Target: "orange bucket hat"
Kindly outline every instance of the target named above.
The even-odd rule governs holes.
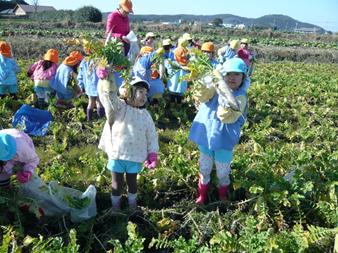
[[[153,52],[153,48],[148,46],[143,46],[145,47],[142,47],[140,51],[140,55],[148,54],[149,53]]]
[[[73,66],[77,64],[83,59],[83,55],[78,51],[72,51],[68,57],[67,56],[63,62],[63,64],[71,66]]]
[[[188,50],[186,48],[182,47],[177,47],[174,51],[174,55],[175,59],[179,64],[184,66],[188,64],[188,58],[187,60],[188,54]]]
[[[4,41],[0,41],[0,54],[4,56],[5,57],[10,58],[12,57],[10,44]]]
[[[43,58],[44,60],[54,62],[52,63],[58,64],[59,59],[58,50],[54,49],[49,49],[46,53]]]
[[[122,9],[127,12],[129,13],[133,13],[133,8],[132,10],[133,5],[131,1],[132,0],[120,0],[120,3],[119,3]]]

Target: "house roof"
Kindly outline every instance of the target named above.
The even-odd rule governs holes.
[[[1,14],[13,14],[13,9],[4,9],[6,10],[2,10],[0,13]]]
[[[14,8],[14,12],[17,8],[20,8],[26,12],[27,13],[31,13],[35,12],[35,6],[33,5],[23,5],[19,4]],[[52,6],[37,6],[37,12],[50,11],[55,11],[56,9]]]

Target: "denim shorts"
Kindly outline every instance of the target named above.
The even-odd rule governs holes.
[[[112,160],[114,159],[110,160],[109,161],[107,165],[108,170],[112,171],[110,172],[123,173],[130,173],[130,174],[134,173],[138,173],[141,171],[142,167],[142,163],[135,162],[123,160]]]
[[[222,163],[231,163],[231,162],[233,158],[233,151],[231,150],[222,149],[214,151],[211,150],[204,146],[199,146],[200,153],[201,152],[211,157],[216,161]]]
[[[18,92],[18,86],[16,85],[0,85],[0,95],[5,95],[6,93],[15,94]]]

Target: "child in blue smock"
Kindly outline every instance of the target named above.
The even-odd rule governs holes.
[[[80,64],[79,68],[79,72],[77,78],[81,90],[85,92],[89,99],[86,111],[87,121],[92,121],[93,111],[96,106],[97,113],[100,118],[104,116],[105,114],[103,105],[102,105],[98,96],[97,84],[99,79],[96,73],[96,66],[93,59],[89,59],[88,57],[84,57]],[[90,50],[85,47],[86,53],[90,54]]]
[[[161,79],[157,70],[153,69],[153,65],[155,60],[155,55],[161,55],[164,53],[164,49],[161,48],[155,51],[150,46],[145,46],[141,48],[139,56],[136,60],[135,64],[133,68],[133,75],[139,78],[148,82],[150,87],[148,94],[148,100],[151,101],[159,98],[163,95],[164,91],[164,85]]]
[[[80,94],[80,87],[74,83],[76,79],[79,65],[83,59],[83,55],[78,51],[73,51],[65,59],[60,65],[57,70],[56,74],[51,83],[51,88],[56,91],[57,99],[56,106],[61,106],[59,107],[70,105],[70,100],[74,97]]]
[[[20,69],[16,62],[13,58],[11,50],[10,44],[4,41],[0,41],[0,98],[7,94],[8,92],[15,100],[17,97],[18,87],[16,74],[20,71]]]
[[[237,55],[237,51],[240,45],[240,44],[239,40],[231,40],[228,45],[219,49],[218,52],[218,61],[221,63],[223,63],[230,59],[235,57]]]
[[[183,96],[187,90],[188,84],[186,80],[182,80],[182,77],[187,74],[187,67],[189,59],[189,51],[187,47],[188,41],[184,38],[180,38],[178,41],[178,46],[173,52],[175,61],[167,62],[166,67],[168,71],[169,78],[167,81],[167,87],[169,92],[170,102],[180,104],[182,101]]]
[[[201,205],[205,202],[210,181],[210,176],[214,162],[215,164],[219,188],[219,196],[220,200],[226,200],[228,195],[230,180],[229,176],[231,171],[230,166],[233,156],[233,150],[235,146],[239,141],[241,128],[246,120],[247,106],[247,90],[250,84],[249,80],[246,77],[246,65],[240,58],[235,58],[226,61],[222,68],[222,72],[225,81],[231,90],[240,110],[236,111],[228,106],[226,99],[217,92],[211,97],[209,101],[202,103],[192,125],[190,132],[189,139],[198,145],[200,152],[200,160],[199,158],[200,170],[198,189],[199,195],[195,203]]]

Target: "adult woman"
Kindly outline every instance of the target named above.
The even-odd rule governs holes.
[[[118,38],[123,42],[124,46],[124,54],[127,55],[129,51],[130,47],[130,42],[126,37],[130,31],[130,26],[128,14],[133,13],[132,7],[132,3],[131,0],[120,0],[119,6],[118,9],[109,14],[107,20],[106,27],[106,31],[105,33],[107,37],[110,32],[112,37],[117,38]]]

